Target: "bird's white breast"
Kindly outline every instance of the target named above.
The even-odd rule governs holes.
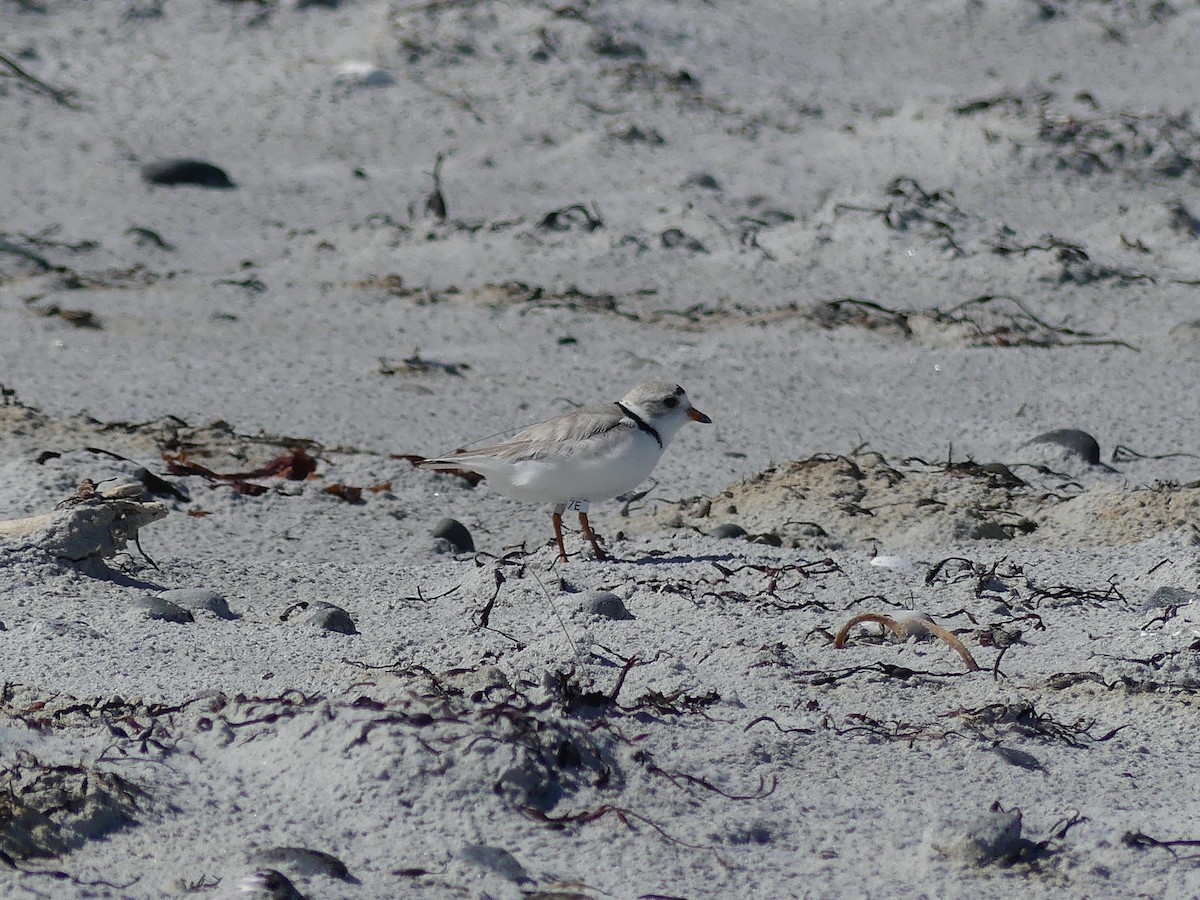
[[[494,489],[507,496],[527,501],[556,503],[572,500],[598,501],[612,498],[633,489],[649,475],[662,454],[662,449],[652,436],[634,427],[622,427],[582,442],[577,451],[571,454],[540,459],[523,460],[510,464],[511,470],[502,477],[496,471],[487,475]]]

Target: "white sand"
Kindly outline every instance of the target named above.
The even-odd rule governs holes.
[[[49,513],[85,480],[161,475],[187,497],[154,496],[171,510],[126,557],[72,563],[18,539],[0,545],[0,895],[57,897],[233,896],[256,867],[279,869],[308,897],[1196,896],[1195,848],[1147,842],[1200,839],[1194,770],[1199,582],[1200,322],[1200,127],[1192,124],[1200,12],[1181,3],[439,3],[0,0],[0,53],[55,94],[0,63],[0,384],[0,520]],[[549,515],[393,457],[437,454],[655,378],[677,380],[716,424],[683,430],[636,501],[595,504],[590,515],[619,561],[554,563]],[[856,614],[917,611],[959,634],[982,669],[973,673],[941,642],[882,640],[865,624],[837,651],[832,636]],[[253,478],[264,494],[168,473],[164,451],[222,473],[252,471],[302,443],[319,462],[314,479]],[[147,185],[139,167],[178,156],[220,165],[237,189]],[[200,609],[183,625],[147,618],[149,597],[203,587],[226,599],[231,618]],[[1100,442],[1100,466],[1029,439],[1057,428],[1084,429]],[[467,525],[479,554],[451,554],[430,532],[447,515]],[[327,632],[303,620],[323,601],[347,612],[357,633]],[[616,594],[634,618],[616,621],[586,611],[597,590]],[[315,858],[264,851],[304,846],[342,860],[349,880]],[[426,208],[438,154],[446,221]],[[723,522],[776,545],[705,536]],[[352,505],[323,490],[384,484]],[[409,358],[453,366],[403,371]]]

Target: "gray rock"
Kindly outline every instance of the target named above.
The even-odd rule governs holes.
[[[141,175],[144,180],[152,184],[176,186],[181,185],[190,185],[215,189],[232,189],[236,186],[222,169],[208,162],[192,159],[166,159],[144,165],[141,170]]]
[[[450,518],[444,518],[431,530],[434,537],[446,540],[459,552],[474,552],[475,546],[472,538],[466,527],[457,520]]]
[[[494,872],[515,883],[525,883],[531,881],[524,868],[509,851],[499,847],[484,845],[465,845],[457,854],[461,860],[474,866]]]
[[[237,617],[232,614],[224,597],[217,591],[205,588],[186,588],[182,589],[174,589],[161,592],[158,597],[185,609],[193,611],[207,611],[225,619],[233,619]]]
[[[709,532],[709,536],[721,539],[742,539],[747,537],[748,533],[743,527],[735,523],[723,523],[716,526]]]
[[[132,604],[135,608],[140,610],[147,618],[181,624],[193,623],[194,618],[191,612],[160,596],[150,596],[142,595],[134,598]]]
[[[594,591],[585,596],[583,603],[584,612],[613,620],[632,620],[634,616],[628,610],[620,597],[610,592],[604,591]]]
[[[358,634],[354,621],[348,612],[336,605],[324,603],[315,603],[313,612],[305,620],[308,624],[316,626],[325,630],[350,635]]]
[[[1092,465],[1098,464],[1100,460],[1100,448],[1097,440],[1086,432],[1076,429],[1057,429],[1037,435],[1027,443],[1032,444],[1043,443],[1059,446],[1070,454],[1078,457]]]
[[[328,631],[351,635],[358,634],[353,618],[343,609],[333,604],[322,601],[307,602],[303,601],[290,606],[281,616],[282,621],[291,621],[303,614],[301,621],[305,624]]]

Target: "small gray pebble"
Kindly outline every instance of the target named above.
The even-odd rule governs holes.
[[[1076,429],[1057,429],[1040,434],[1030,440],[1028,444],[1043,443],[1053,444],[1061,447],[1092,465],[1098,464],[1100,460],[1100,448],[1096,439],[1086,432]]]
[[[716,178],[710,174],[701,172],[691,175],[683,181],[681,187],[685,188],[692,187],[715,191],[721,191],[720,185]]]
[[[450,518],[444,518],[431,530],[434,537],[446,540],[459,552],[472,552],[476,549],[472,538],[466,527],[457,520]]]
[[[133,598],[133,606],[141,611],[147,618],[181,624],[192,623],[194,618],[191,612],[159,596],[147,596],[143,595]]]
[[[634,616],[628,610],[620,597],[610,592],[602,591],[597,591],[588,594],[584,600],[583,607],[585,612],[613,620],[632,620]]]
[[[236,186],[222,169],[208,162],[192,159],[165,159],[144,165],[141,170],[141,177],[149,183],[164,185],[190,185],[218,189],[231,189]]]
[[[954,815],[931,827],[928,833],[930,847],[940,853],[968,864],[983,865],[1020,856],[1025,845],[1021,837],[1022,817],[1019,809],[1007,810],[969,811]]]
[[[477,867],[490,870],[515,883],[522,883],[531,881],[524,868],[509,851],[499,847],[484,845],[466,845],[457,854],[460,859]]]
[[[192,611],[202,610],[210,612],[222,618],[229,619],[236,618],[231,612],[225,598],[217,591],[205,588],[185,588],[162,591],[158,597],[176,605]]]
[[[748,533],[743,527],[735,523],[723,523],[714,527],[708,534],[712,537],[722,539],[739,539],[747,537]]]
[[[1200,594],[1180,588],[1171,586],[1163,586],[1154,591],[1142,604],[1141,611],[1148,611],[1172,607],[1186,606],[1200,599]]]
[[[350,614],[336,605],[320,601],[309,604],[309,613],[304,617],[304,622],[325,630],[349,635],[353,635],[358,633],[354,622]]]

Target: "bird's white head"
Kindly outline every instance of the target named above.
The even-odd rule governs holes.
[[[689,420],[710,425],[712,420],[706,415],[693,407],[683,388],[670,382],[657,381],[640,384],[623,397],[619,403],[636,414],[658,432],[664,448],[681,426]]]

